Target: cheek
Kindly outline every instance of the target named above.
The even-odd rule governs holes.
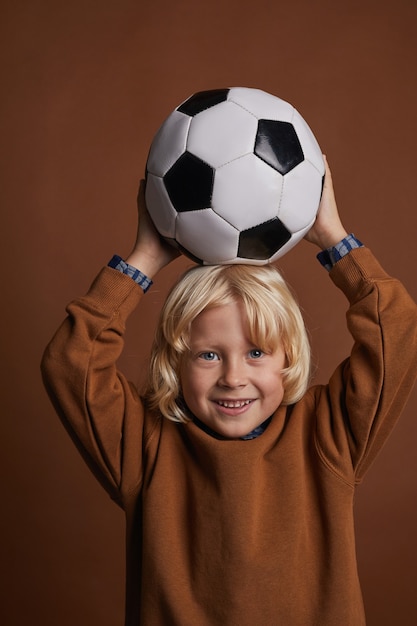
[[[265,407],[270,414],[277,409],[282,403],[284,396],[285,392],[284,391],[282,377],[276,378],[268,385],[264,389]]]
[[[191,364],[186,365],[181,369],[180,376],[180,386],[182,393],[184,399],[189,408],[205,405],[208,397],[212,388],[215,383],[215,376],[206,370],[202,371]]]
[[[266,394],[267,395],[272,398],[278,399],[283,396],[284,392],[284,378],[282,372],[286,365],[284,358],[281,363],[277,364],[274,368],[270,369],[269,372],[265,372],[262,383]]]

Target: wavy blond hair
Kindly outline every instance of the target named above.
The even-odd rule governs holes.
[[[283,372],[284,395],[282,404],[292,404],[301,398],[305,392],[310,378],[310,346],[302,314],[293,294],[278,270],[273,265],[238,265],[198,266],[187,271],[169,293],[161,312],[152,348],[148,378],[145,384],[144,397],[148,407],[161,412],[164,417],[177,422],[185,422],[189,420],[182,396],[179,374],[182,357],[189,349],[188,343],[192,321],[204,310],[237,301],[242,302],[247,315],[252,343],[264,351],[272,351],[282,344],[286,357],[286,366]]]

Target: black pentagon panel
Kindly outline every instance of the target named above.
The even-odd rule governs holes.
[[[304,160],[304,154],[296,132],[293,125],[289,122],[261,119],[258,123],[258,127],[254,151],[256,155],[280,173],[284,175],[290,171]]]
[[[238,250],[238,257],[247,259],[260,260],[267,260],[281,248],[291,238],[291,234],[284,225],[277,217],[254,227],[243,231],[240,234]]]
[[[209,90],[198,92],[192,96],[181,105],[179,106],[177,110],[192,117],[209,108],[226,100],[230,89],[216,89],[214,90]]]
[[[166,189],[170,199],[175,209],[179,212],[183,212],[209,208],[211,204],[212,193],[214,180],[214,170],[207,164],[189,152],[185,152],[174,164],[165,175],[163,178]]]

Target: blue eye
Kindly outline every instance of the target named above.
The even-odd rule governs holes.
[[[217,358],[219,358],[217,354],[213,352],[204,352],[199,355],[199,359],[200,358],[207,361],[214,361],[219,359]]]
[[[262,357],[263,355],[264,354],[262,350],[255,348],[257,349],[254,349],[250,350],[249,354],[250,358],[254,359],[258,359]]]

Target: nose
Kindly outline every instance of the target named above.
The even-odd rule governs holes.
[[[219,381],[219,386],[230,388],[235,388],[245,386],[247,383],[247,379],[245,363],[236,358],[224,360],[221,375]]]

